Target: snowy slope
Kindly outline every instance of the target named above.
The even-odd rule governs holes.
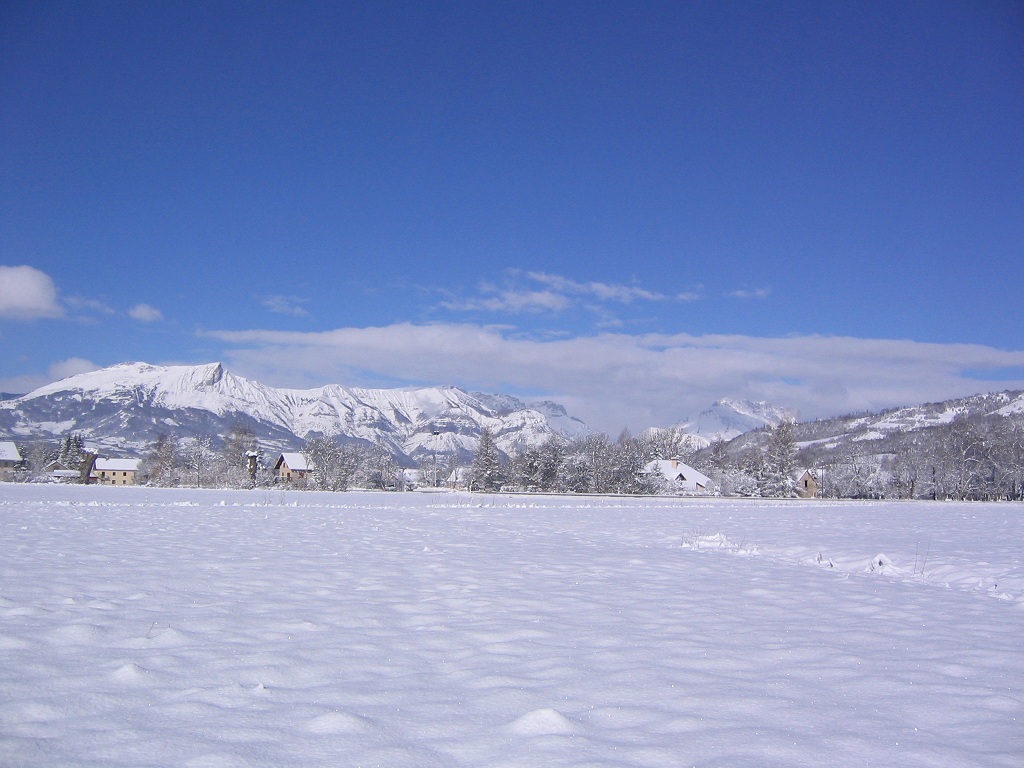
[[[540,443],[553,433],[569,436],[585,431],[583,424],[547,402],[534,409],[512,397],[471,394],[455,387],[399,389],[363,389],[333,385],[307,390],[274,388],[230,374],[218,363],[199,366],[155,366],[142,363],[128,363],[72,377],[43,387],[17,399],[0,403],[0,433],[13,436],[62,435],[74,430],[95,444],[124,449],[146,447],[161,430],[179,435],[224,435],[236,422],[250,427],[268,447],[297,448],[308,435],[320,434],[386,445],[397,454],[414,458],[419,452],[436,449],[471,453],[480,430],[486,426],[496,432],[499,448],[509,453],[521,445]],[[448,437],[439,441],[432,434],[435,430]]]
[[[1010,768],[1024,758],[1024,518],[1016,504],[844,503],[345,493],[248,492],[0,484],[0,534],[5,546],[0,588],[0,763],[15,766],[384,766],[395,767],[546,766],[602,768],[897,766],[901,768]]]
[[[1005,391],[887,410],[882,412],[819,420],[798,424],[795,430],[800,447],[820,446],[832,451],[854,443],[878,441],[899,433],[912,433],[948,424],[959,418],[978,421],[993,417],[1004,417],[1017,422],[1024,420],[1024,392]]]
[[[774,406],[764,401],[753,401],[724,398],[717,401],[710,407],[700,413],[697,419],[684,421],[672,428],[678,432],[687,434],[684,447],[694,450],[705,448],[715,441],[729,441],[745,433],[767,426],[775,426],[785,420],[792,421],[796,419],[796,412]]]
[[[775,426],[786,420],[794,420],[797,414],[762,401],[736,400],[726,398],[718,401],[699,415],[695,426],[694,433],[711,441],[720,440],[729,440],[741,434],[767,426]]]

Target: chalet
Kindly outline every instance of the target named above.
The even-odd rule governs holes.
[[[80,481],[82,474],[80,469],[71,467],[67,464],[59,460],[54,460],[43,467],[44,476],[48,481],[55,482],[74,483]]]
[[[820,496],[820,486],[818,480],[810,470],[806,469],[801,469],[796,472],[793,477],[794,489],[797,495],[801,498],[816,498]]]
[[[97,457],[94,461],[92,471],[89,476],[90,482],[102,485],[114,485],[119,486],[134,485],[142,460],[135,458],[126,458],[114,459]]]
[[[6,441],[0,441],[0,480],[9,480],[13,478],[15,470],[22,463],[22,458],[18,449],[14,442]]]
[[[303,453],[281,453],[274,466],[275,482],[285,482],[295,485],[301,485],[305,483],[312,470],[312,465]]]
[[[678,457],[666,460],[655,460],[648,463],[641,472],[645,474],[663,477],[673,492],[699,493],[705,492],[710,488],[712,481],[704,474],[684,463]]]

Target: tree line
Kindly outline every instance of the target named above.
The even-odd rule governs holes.
[[[819,468],[824,496],[841,498],[909,498],[969,500],[1024,500],[1024,423],[1004,416],[958,417],[947,423],[912,431],[899,431],[858,442],[855,449],[847,446],[831,452],[812,446],[802,452],[803,458]]]
[[[624,430],[615,440],[602,433],[569,439],[556,435],[507,457],[498,448],[495,434],[489,428],[481,431],[475,455],[461,466],[452,455],[425,453],[414,468],[401,466],[388,447],[312,435],[301,450],[310,468],[302,487],[331,491],[361,488],[396,490],[415,484],[428,487],[456,486],[478,491],[616,494],[652,494],[681,492],[659,473],[644,471],[653,460],[677,457],[712,479],[704,492],[728,496],[794,497],[794,479],[799,469],[809,468],[820,486],[820,495],[835,498],[1024,499],[1024,426],[1009,418],[994,417],[983,419],[959,418],[939,426],[890,434],[832,449],[818,441],[796,442],[810,428],[788,422],[750,433],[729,443],[719,442],[697,450],[691,436],[679,430],[654,430],[637,437]],[[277,481],[271,463],[278,457],[265,455],[251,429],[237,425],[214,447],[211,438],[160,436],[142,458],[139,482],[157,486],[249,488],[273,486]],[[90,456],[80,437],[71,434],[58,444],[34,444],[25,451],[24,479],[37,478],[54,459],[71,469]]]

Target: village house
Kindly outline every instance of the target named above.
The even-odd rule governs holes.
[[[800,498],[816,498],[820,496],[820,487],[818,481],[812,472],[807,469],[800,469],[794,475],[794,490]]]
[[[102,485],[114,485],[119,486],[134,485],[141,465],[141,460],[136,458],[124,458],[114,459],[97,457],[94,462],[92,470],[89,476],[90,482]]]
[[[12,480],[15,471],[22,461],[22,457],[15,443],[10,441],[0,441],[0,480]]]
[[[75,483],[81,481],[82,473],[80,468],[73,468],[58,459],[49,463],[43,467],[43,472],[46,479],[55,482]]]
[[[304,485],[312,470],[312,466],[303,453],[290,453],[281,453],[274,466],[275,482],[286,482],[293,485]]]
[[[646,474],[663,477],[669,486],[670,490],[677,492],[698,493],[706,492],[710,488],[712,481],[706,475],[682,462],[677,456],[667,460],[655,460],[648,463],[642,471]]]

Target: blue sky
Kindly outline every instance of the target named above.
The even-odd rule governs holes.
[[[232,372],[279,386],[445,384],[555,399],[601,430],[665,425],[693,416],[720,396],[766,399],[812,417],[1024,386],[1024,12],[1019,2],[571,3],[4,3],[0,15],[0,390],[20,392],[73,373],[130,360],[164,363],[224,362]]]

